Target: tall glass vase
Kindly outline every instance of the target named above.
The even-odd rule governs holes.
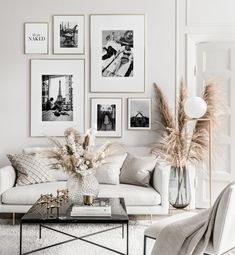
[[[99,184],[94,174],[89,174],[86,176],[82,177],[80,176],[76,178],[71,176],[68,178],[66,187],[67,186],[69,193],[68,195],[70,200],[75,204],[82,204],[83,202],[83,196],[86,195],[92,195],[95,197],[97,197],[99,192]]]
[[[181,209],[186,207],[190,204],[191,200],[191,193],[189,176],[188,169],[186,166],[179,168],[181,167],[176,167],[172,166],[170,170],[169,191],[169,203],[175,208]]]

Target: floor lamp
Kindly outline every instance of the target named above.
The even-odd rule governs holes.
[[[212,137],[211,120],[208,118],[203,118],[203,117],[207,110],[207,105],[205,101],[200,97],[195,97],[188,98],[186,101],[184,105],[184,110],[188,118],[189,118],[188,121],[194,121],[207,122],[208,124],[208,133],[209,137],[208,142],[208,151],[209,155],[208,160],[209,180],[209,196],[210,208],[212,204]]]

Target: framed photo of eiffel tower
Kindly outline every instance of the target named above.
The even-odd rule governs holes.
[[[149,98],[129,98],[128,101],[128,129],[135,130],[150,130],[151,128],[151,99]]]
[[[76,127],[80,132],[84,132],[84,60],[78,60],[74,59],[72,60],[31,60],[31,136],[63,136],[65,129],[69,127]]]

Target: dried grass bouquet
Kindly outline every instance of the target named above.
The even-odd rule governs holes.
[[[52,164],[52,167],[57,168],[62,167],[62,169],[72,177],[80,177],[84,178],[86,175],[91,174],[93,170],[105,162],[105,158],[112,152],[111,146],[114,144],[107,142],[99,148],[95,149],[94,145],[95,135],[95,129],[89,129],[85,135],[80,134],[76,129],[72,128],[67,128],[64,133],[64,138],[65,142],[61,143],[58,139],[50,137],[49,139],[55,144],[55,148],[50,152],[49,158],[56,159],[56,163]]]
[[[176,117],[172,114],[166,98],[159,87],[155,84],[156,99],[158,104],[158,110],[160,117],[160,124],[162,133],[161,137],[161,141],[153,146],[152,152],[161,156],[161,158],[170,165],[181,169],[189,162],[195,164],[203,162],[207,158],[209,145],[208,141],[209,137],[208,123],[204,121],[196,121],[193,131],[189,135],[189,130],[187,126],[188,121],[184,109],[184,104],[187,97],[186,89],[183,81],[181,81],[176,111]],[[207,104],[207,111],[203,117],[203,118],[210,119],[212,126],[215,127],[218,122],[218,118],[222,111],[223,107],[222,108],[223,103],[221,98],[221,94],[216,83],[212,81],[206,83],[202,97]]]

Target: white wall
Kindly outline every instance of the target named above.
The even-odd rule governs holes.
[[[217,70],[212,69],[223,61],[222,55],[225,51],[228,56],[227,63],[225,59],[224,64],[232,62],[229,73],[228,78],[221,81],[220,88],[225,97],[225,104],[227,104],[229,109],[221,122],[220,129],[217,134],[213,128],[212,142],[213,146],[212,154],[213,158],[212,169],[212,201],[216,198],[221,189],[231,181],[235,179],[235,159],[233,155],[235,148],[235,108],[233,107],[234,89],[234,57],[229,48],[224,50],[218,44],[217,56],[215,48],[216,43],[226,42],[234,47],[235,37],[235,17],[234,13],[235,5],[235,0],[177,0],[177,60],[177,77],[183,76],[187,82],[189,93],[192,94],[199,93],[202,88],[202,80],[204,80],[208,71],[206,62],[209,61],[206,50],[200,53],[203,57],[205,65],[201,74],[199,70],[200,56],[197,61],[199,44],[203,45],[208,44],[208,48],[213,52],[213,59],[216,63],[210,71],[214,75],[225,72],[226,69],[221,65]],[[208,184],[208,173],[206,167],[201,178],[200,171],[196,171],[197,175],[196,206],[203,207],[209,199]],[[199,71],[194,75],[194,66]]]
[[[143,145],[153,142],[156,138],[156,133],[148,131],[128,131],[126,128],[127,97],[153,97],[153,82],[159,83],[169,99],[170,103],[174,106],[175,90],[175,0],[120,0],[116,1],[112,0],[40,0],[36,1],[28,0],[7,0],[1,1],[0,18],[1,37],[0,42],[0,140],[0,167],[7,163],[6,153],[19,153],[23,147],[48,144],[48,141],[44,138],[30,138],[30,58],[36,59],[47,58],[51,59],[76,58],[85,58],[86,62],[86,79],[85,89],[86,93],[85,120],[86,128],[89,128],[90,116],[90,97],[122,97],[124,102],[123,113],[123,137],[119,140],[127,144],[138,145]],[[113,95],[110,93],[99,94],[89,93],[89,14],[127,14],[142,13],[146,14],[146,93],[132,94],[117,93]],[[56,14],[64,15],[69,14],[86,14],[86,40],[85,44],[86,48],[85,56],[67,55],[52,55],[52,16]],[[38,55],[23,55],[24,47],[24,22],[49,22],[50,26],[50,54],[46,56]]]

